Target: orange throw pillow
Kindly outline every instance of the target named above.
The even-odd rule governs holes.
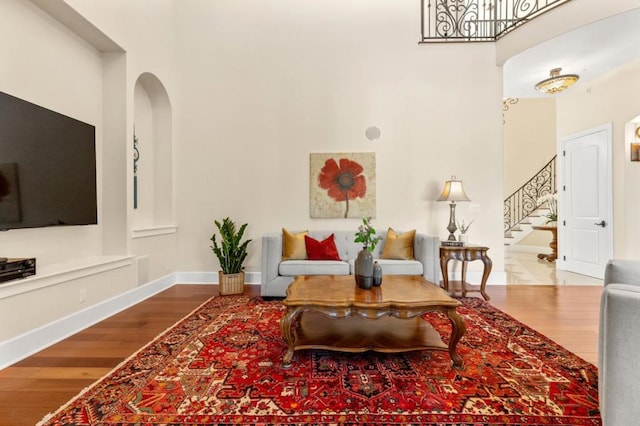
[[[387,236],[381,258],[386,259],[415,260],[414,253],[414,240],[416,231],[412,230],[401,234],[396,233],[392,228],[388,228]]]
[[[291,233],[286,229],[282,227],[283,239],[283,245],[282,260],[303,260],[307,258],[307,255],[304,237],[307,235],[308,231],[304,231],[296,234]]]

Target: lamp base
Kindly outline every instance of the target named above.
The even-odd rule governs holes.
[[[450,234],[449,233],[448,241],[456,241],[456,238],[454,234],[456,232],[457,228],[455,220],[455,209],[456,205],[454,201],[453,200],[450,204],[450,219],[447,228]]]

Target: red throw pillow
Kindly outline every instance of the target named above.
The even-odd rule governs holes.
[[[332,234],[321,242],[307,235],[304,236],[307,253],[307,258],[310,260],[341,260],[338,253],[334,238],[334,234]]]

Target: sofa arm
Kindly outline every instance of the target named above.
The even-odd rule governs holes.
[[[635,285],[640,285],[640,261],[632,260],[612,259],[606,264],[604,282],[605,286],[612,283]]]
[[[263,287],[269,285],[267,284],[277,278],[279,274],[278,271],[279,264],[282,258],[282,234],[278,233],[271,234],[267,234],[262,237],[262,252],[261,275],[261,284]]]
[[[436,284],[440,283],[441,277],[439,256],[440,241],[438,237],[430,236],[418,233],[415,235],[414,246],[414,257],[423,264],[423,276],[426,280]]]
[[[627,425],[636,424],[640,415],[640,406],[637,402],[640,379],[640,334],[637,329],[640,322],[640,286],[615,283],[611,283],[604,287],[601,300],[600,311],[598,354],[599,380],[599,398],[601,415],[605,425]]]

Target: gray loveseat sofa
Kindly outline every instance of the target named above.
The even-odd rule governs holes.
[[[261,291],[261,295],[267,297],[285,297],[287,288],[297,275],[352,275],[354,268],[354,260],[363,245],[353,242],[355,237],[354,232],[346,231],[309,231],[308,235],[318,240],[324,239],[333,233],[335,237],[335,243],[341,260],[337,261],[301,260],[282,260],[283,248],[283,240],[282,233],[266,234],[262,238]],[[383,275],[421,275],[430,282],[438,283],[441,278],[439,259],[439,252],[440,242],[439,238],[416,233],[414,240],[414,260],[379,259],[384,249],[386,233],[379,233],[381,239],[372,254],[382,267]]]
[[[636,425],[640,423],[640,406],[638,402],[640,385],[640,261],[632,260],[614,260],[609,261],[605,270],[604,286],[600,307],[598,364],[599,370],[599,399],[603,425],[608,426]]]

